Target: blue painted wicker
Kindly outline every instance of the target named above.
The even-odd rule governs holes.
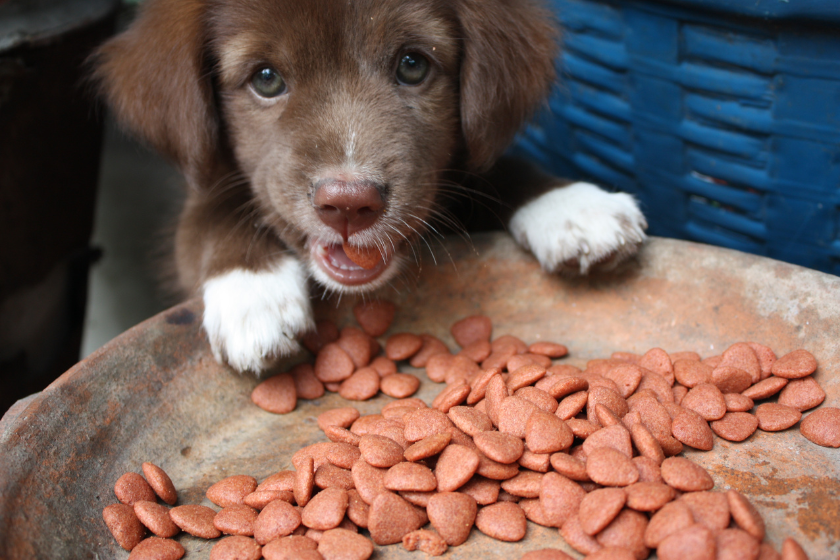
[[[515,151],[535,159],[551,171],[571,178],[585,178],[638,196],[649,222],[651,234],[693,240],[733,248],[840,274],[840,0],[552,0],[564,30],[564,49],[558,63],[562,80],[547,112],[522,134]]]

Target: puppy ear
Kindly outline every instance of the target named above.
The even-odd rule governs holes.
[[[148,0],[129,29],[101,46],[92,56],[93,78],[120,123],[181,167],[191,184],[200,183],[216,150],[218,138],[218,119],[214,108],[212,88],[204,54],[203,2],[195,0]]]
[[[520,128],[547,97],[556,75],[554,63],[558,50],[558,32],[553,15],[532,0],[461,0],[458,4],[458,14],[464,36],[461,75],[461,110],[462,126],[468,152],[468,165],[475,170],[486,170],[506,148]]]

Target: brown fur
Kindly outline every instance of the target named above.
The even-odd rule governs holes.
[[[545,98],[553,82],[557,35],[549,14],[531,0],[244,0],[149,0],[130,29],[103,46],[95,56],[95,79],[120,122],[182,168],[190,188],[176,237],[176,260],[182,288],[196,292],[205,280],[235,267],[260,270],[289,251],[306,259],[306,242],[325,228],[312,210],[313,187],[321,177],[344,174],[349,150],[369,177],[381,186],[386,210],[375,225],[357,234],[359,244],[374,244],[386,251],[423,233],[428,223],[441,215],[441,192],[448,181],[490,169],[524,122]],[[274,104],[260,103],[248,87],[249,77],[266,62],[280,71],[289,86],[289,95]],[[401,87],[394,83],[395,60],[407,49],[422,52],[433,61],[432,75],[418,87]],[[545,187],[538,178],[530,184]]]

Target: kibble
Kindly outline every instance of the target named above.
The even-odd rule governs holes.
[[[369,365],[372,358],[374,346],[376,345],[375,340],[359,329],[351,326],[341,329],[336,345],[343,349],[350,358],[355,368],[360,368]],[[318,361],[316,357],[316,375],[318,370],[317,365]]]
[[[661,541],[657,549],[657,555],[662,560],[715,560],[715,539],[713,534],[708,528],[696,524],[671,534]]]
[[[172,520],[181,530],[194,536],[207,539],[213,539],[218,537],[222,534],[213,524],[217,512],[210,508],[205,506],[188,504],[174,507],[169,512]]]
[[[644,542],[644,536],[648,521],[647,515],[627,508],[621,510],[612,522],[595,536],[596,540],[605,548],[622,548],[631,552],[637,560],[643,560],[648,557],[649,551]]]
[[[760,382],[762,369],[759,359],[754,349],[750,344],[743,342],[739,342],[732,345],[722,354],[720,364],[714,369],[723,368],[733,368],[745,372],[750,378],[750,383]]]
[[[257,487],[256,491],[292,491],[294,486],[294,481],[296,477],[296,472],[291,470],[284,470],[273,474],[265,478]]]
[[[564,540],[574,549],[583,554],[587,555],[596,553],[604,547],[593,537],[585,533],[582,529],[579,522],[578,516],[576,514],[569,517],[560,528],[560,533]]]
[[[174,505],[177,501],[177,492],[175,487],[170,478],[164,470],[155,464],[148,462],[144,462],[141,466],[144,475],[148,483],[159,498],[169,505]]]
[[[254,539],[244,536],[230,536],[221,539],[214,545],[210,552],[210,560],[259,560],[263,555],[260,547]],[[272,560],[269,556],[265,556],[268,560]]]
[[[371,367],[363,367],[358,369],[346,379],[341,382],[338,391],[339,395],[348,400],[357,401],[361,401],[370,399],[378,393],[380,389],[380,376],[378,372]]]
[[[314,373],[318,380],[323,383],[340,382],[347,378],[352,374],[356,367],[352,358],[338,343],[330,343],[320,350],[316,358],[314,369]]]
[[[669,457],[661,464],[661,474],[664,481],[669,485],[678,490],[686,492],[694,492],[706,490],[710,490],[714,485],[714,481],[704,468],[682,457]]]
[[[666,538],[671,535],[689,527],[694,524],[694,519],[690,509],[684,502],[676,501],[664,505],[660,510],[653,514],[646,528],[644,536],[644,542],[647,547],[652,548],[658,548],[660,543]]]
[[[457,546],[464,543],[469,536],[477,515],[477,502],[473,497],[461,492],[439,492],[429,499],[427,510],[429,521],[449,546]]]
[[[822,404],[826,398],[826,394],[813,377],[809,376],[803,378],[791,380],[781,391],[778,398],[778,404],[789,406],[802,412],[809,410]]]
[[[691,360],[682,359],[674,362],[674,370],[675,380],[687,388],[692,388],[700,384],[711,382],[714,369],[707,364]]]
[[[112,504],[104,508],[103,513],[103,518],[106,525],[117,542],[124,549],[130,551],[138,545],[143,539],[147,530],[136,515],[133,507],[129,505],[120,503],[121,504]]]
[[[603,447],[607,447],[615,450],[626,456],[627,460],[633,456],[632,439],[628,430],[622,424],[618,423],[613,425],[599,429],[589,435],[583,442],[583,451],[588,457],[596,448]]]
[[[460,379],[450,384],[442,391],[438,395],[432,402],[432,407],[446,414],[452,406],[457,406],[466,400],[472,390],[469,383],[464,379]]]
[[[403,546],[406,550],[411,551],[419,550],[431,556],[441,556],[447,551],[448,545],[440,535],[433,531],[420,529],[409,533],[404,536],[402,540]]]
[[[323,489],[330,488],[340,488],[346,490],[351,489],[354,485],[352,478],[352,474],[349,470],[338,467],[330,463],[326,463],[315,469],[314,484],[317,488]]]
[[[295,470],[277,472],[260,483],[244,474],[226,478],[207,489],[207,498],[223,508],[220,512],[201,506],[180,506],[169,510],[153,501],[155,495],[171,505],[178,501],[174,485],[160,468],[146,462],[142,468],[150,483],[134,473],[115,485],[115,494],[136,505],[108,507],[102,514],[119,544],[137,549],[147,527],[159,537],[183,531],[207,538],[229,533],[210,553],[213,559],[257,557],[261,551],[266,560],[293,557],[303,560],[364,559],[373,553],[373,543],[357,531],[366,529],[376,544],[403,543],[404,548],[439,555],[467,540],[473,527],[496,539],[515,542],[526,537],[527,520],[558,529],[571,547],[594,558],[645,558],[653,547],[663,559],[685,556],[731,558],[779,555],[764,540],[764,523],[754,506],[738,491],[711,492],[714,482],[704,469],[680,455],[684,445],[701,450],[713,449],[716,436],[741,442],[757,428],[772,432],[794,426],[803,412],[822,403],[826,395],[815,379],[816,362],[808,351],[798,350],[778,359],[770,348],[752,342],[732,344],[723,354],[704,359],[693,351],[673,353],[656,347],[644,353],[616,352],[608,359],[590,359],[585,370],[551,361],[567,354],[567,347],[550,341],[528,345],[510,334],[491,340],[492,322],[480,314],[456,323],[451,332],[461,350],[455,355],[434,335],[403,332],[391,335],[383,347],[373,337],[387,332],[396,309],[389,303],[370,302],[353,310],[362,329],[319,322],[303,343],[316,354],[315,364],[301,364],[260,384],[253,400],[274,413],[294,409],[297,398],[318,398],[328,389],[349,400],[366,400],[381,392],[396,399],[376,414],[363,415],[350,406],[320,413],[317,423],[330,441],[311,444],[291,456]],[[801,433],[818,444],[840,446],[839,409],[826,408],[806,416],[800,424]],[[397,362],[408,360],[413,367],[426,367],[428,378],[448,384],[430,405],[411,396],[421,385],[417,376],[400,372]],[[545,549],[522,556],[529,560],[569,559],[561,550]],[[779,392],[779,402],[753,405]],[[788,556],[798,554],[793,545],[786,543]],[[420,529],[429,521],[435,530]]]
[[[362,328],[369,336],[376,337],[383,335],[389,328],[394,318],[396,311],[396,306],[391,302],[384,300],[371,300],[362,302],[353,307],[353,312],[356,320]]]
[[[720,365],[713,370],[711,381],[722,393],[740,393],[750,387],[753,383],[753,379],[748,372],[733,366]],[[756,377],[760,376],[760,370],[756,367]]]
[[[505,464],[515,463],[522,455],[524,451],[524,443],[522,439],[513,435],[507,433],[492,431],[486,431],[476,434],[474,437],[475,444],[481,452],[490,459]]]
[[[671,425],[671,431],[674,437],[682,443],[694,448],[707,451],[712,449],[714,444],[714,434],[707,421],[695,411],[690,409],[683,409],[675,416]]]
[[[705,491],[687,493],[680,497],[680,500],[684,502],[689,508],[695,521],[707,527],[715,533],[729,526],[730,520],[729,501],[725,493]]]
[[[638,511],[651,512],[657,511],[670,501],[674,499],[676,494],[673,488],[663,483],[657,482],[638,482],[626,488],[627,496],[627,506],[631,509]]]
[[[716,536],[716,559],[723,560],[739,560],[747,558],[758,558],[760,551],[760,546],[759,541],[744,531],[736,528],[731,528],[720,531]]]
[[[142,524],[157,537],[168,538],[177,535],[180,531],[179,527],[173,522],[169,514],[169,509],[155,502],[145,501],[137,501],[133,506],[135,514]]]
[[[508,502],[501,502],[481,508],[476,515],[475,526],[483,533],[495,539],[507,542],[516,542],[521,540],[525,537],[527,529],[527,521],[523,511],[516,503]]]
[[[258,485],[254,477],[247,475],[233,475],[211,485],[206,492],[206,497],[213,503],[223,508],[235,505],[242,504],[245,496],[255,491]]]
[[[344,518],[349,502],[348,492],[339,488],[325,488],[311,499],[301,511],[301,523],[309,528],[324,531],[338,527]]]
[[[482,362],[489,357],[492,351],[491,343],[487,340],[478,340],[462,348],[458,355],[463,356],[477,363],[477,364]]]
[[[373,546],[370,540],[363,536],[343,528],[336,528],[324,532],[318,543],[318,552],[323,556],[324,560],[367,560],[373,553]]]
[[[535,453],[548,454],[559,452],[570,448],[574,439],[574,435],[566,423],[555,415],[544,411],[539,410],[532,413],[525,426],[525,442],[529,450]]]
[[[664,461],[665,456],[661,446],[656,439],[645,426],[640,423],[631,427],[630,431],[632,443],[638,451],[640,456],[647,458],[659,465]]]
[[[690,389],[681,402],[679,406],[695,411],[705,420],[710,421],[717,420],[723,417],[726,412],[726,402],[720,389],[710,383],[701,383]]]
[[[629,456],[611,447],[598,447],[587,455],[586,466],[586,472],[592,481],[605,486],[628,486],[638,481],[639,477],[638,470]]]
[[[594,535],[600,532],[611,523],[623,508],[628,498],[627,492],[621,488],[604,488],[594,490],[586,495],[581,501],[578,516],[581,527],[586,534]]]
[[[440,455],[434,472],[437,480],[438,491],[445,492],[455,491],[466,483],[478,470],[480,459],[477,452],[463,445],[449,444]]]
[[[531,470],[526,470],[520,472],[512,478],[502,481],[501,488],[506,492],[511,495],[523,498],[538,498],[541,484],[542,474]]]
[[[631,459],[639,472],[639,482],[663,482],[660,466],[661,462],[657,462],[645,456],[638,456]]]
[[[777,403],[764,403],[756,408],[755,415],[758,422],[758,428],[764,431],[779,431],[787,429],[796,424],[801,419],[802,414],[799,410]]]
[[[797,541],[789,537],[783,541],[782,545],[781,556],[782,560],[808,560],[808,556]]]
[[[499,432],[507,433],[520,439],[526,437],[526,426],[531,414],[539,409],[534,404],[520,397],[514,396],[510,396],[503,399],[499,405],[498,414],[498,421],[497,425]]]
[[[183,557],[185,553],[183,546],[179,543],[173,540],[156,537],[149,537],[142,541],[135,547],[134,547],[129,555],[129,560],[177,560]]]
[[[254,532],[254,526],[259,513],[256,509],[243,504],[226,507],[218,512],[214,518],[213,523],[214,527],[224,534],[230,535],[249,536],[253,536]]]
[[[362,456],[358,446],[342,442],[337,442],[329,449],[327,456],[327,460],[332,464],[343,469],[351,469],[354,463]]]
[[[397,495],[386,491],[376,496],[371,505],[368,520],[368,528],[371,538],[376,544],[383,545],[399,543],[405,535],[420,528],[426,521],[409,502]]]
[[[400,399],[408,397],[414,394],[420,388],[420,380],[414,375],[403,373],[395,373],[382,378],[380,385],[380,390],[386,395]]]
[[[132,506],[139,501],[156,501],[156,495],[146,479],[138,473],[128,472],[121,476],[114,485],[114,492],[117,498],[121,503]]]
[[[437,481],[434,474],[431,469],[424,465],[418,463],[406,462],[401,462],[391,467],[385,475],[384,480],[384,485],[388,490],[397,491],[426,492],[431,492],[437,488]]]
[[[724,397],[726,404],[727,412],[749,412],[754,406],[754,400],[742,394],[734,393],[725,393]]]
[[[258,510],[261,510],[269,503],[276,500],[281,500],[291,502],[294,498],[292,492],[286,491],[272,491],[274,490],[262,491],[257,490],[244,498],[243,504]]]
[[[407,461],[418,461],[439,454],[450,442],[452,438],[452,433],[441,433],[439,434],[434,434],[416,442],[405,450],[404,456]]]
[[[765,525],[764,521],[752,503],[747,498],[737,491],[731,489],[726,492],[730,513],[732,518],[738,526],[760,542],[765,538]]]
[[[382,468],[388,468],[395,465],[403,460],[403,449],[398,443],[391,439],[383,436],[367,434],[361,437],[359,444],[359,450],[364,461],[372,466]]]
[[[255,539],[260,545],[264,545],[269,542],[280,537],[289,535],[299,527],[301,523],[301,515],[295,507],[288,503],[283,501],[275,501],[268,504],[260,513],[254,526],[254,535]]]
[[[479,340],[490,340],[492,331],[492,322],[489,317],[482,315],[474,315],[460,320],[453,324],[450,330],[453,337],[460,347],[464,347]]]
[[[469,406],[454,406],[448,412],[448,417],[452,420],[453,424],[470,436],[475,436],[479,433],[492,430],[493,426],[492,422],[486,414]]]
[[[355,487],[364,502],[370,505],[378,494],[385,491],[384,480],[386,469],[373,467],[361,459],[351,468],[351,475]]]
[[[327,344],[336,341],[339,337],[339,331],[335,323],[329,320],[316,321],[315,329],[310,331],[303,336],[302,343],[311,353],[316,354]]]
[[[570,517],[577,514],[580,504],[586,493],[580,485],[568,478],[557,473],[549,472],[542,476],[539,500],[547,520],[551,526],[560,527]]]
[[[303,363],[292,368],[289,373],[292,375],[294,382],[296,397],[299,398],[311,400],[319,398],[323,396],[325,392],[325,385],[315,376],[313,364]]]
[[[423,340],[423,344],[418,352],[411,358],[409,362],[412,367],[420,368],[427,367],[429,361],[433,356],[441,354],[444,355],[450,355],[450,352],[446,345],[438,338],[428,334],[421,334],[421,339]]]
[[[788,384],[789,380],[779,377],[770,377],[764,379],[742,392],[743,395],[754,400],[759,400],[768,398],[776,394],[784,388]]]
[[[778,377],[789,379],[800,379],[812,374],[817,368],[817,362],[815,358],[811,353],[804,349],[798,349],[778,358],[773,364],[771,368],[771,373]]]
[[[818,445],[836,448],[840,447],[840,408],[828,407],[808,414],[803,420],[800,425],[800,431],[804,437]]]
[[[355,488],[348,491],[348,504],[346,512],[347,518],[356,525],[363,528],[367,528],[369,512],[369,505],[364,501],[359,493]]]
[[[636,560],[637,556],[632,552],[626,548],[622,547],[608,546],[610,547],[604,547],[597,551],[587,556],[587,560]]]
[[[743,441],[752,435],[758,427],[759,421],[756,416],[746,412],[727,412],[721,419],[711,422],[710,427],[718,436],[729,441],[733,441],[738,442]]]
[[[478,505],[488,505],[498,501],[500,490],[500,482],[495,480],[485,478],[479,475],[475,475],[469,482],[458,489],[458,492],[465,494],[473,498]]]
[[[252,392],[251,397],[252,401],[258,406],[264,410],[278,414],[285,414],[290,412],[295,409],[297,400],[297,392],[294,378],[289,373],[281,373],[267,379],[256,386]]]

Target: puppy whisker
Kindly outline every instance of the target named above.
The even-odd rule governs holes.
[[[513,234],[549,269],[599,245],[608,253],[614,244],[643,238],[644,221],[631,199],[615,204],[580,186],[572,194],[552,197],[550,204],[535,201],[563,183],[540,180],[536,170],[515,174],[520,164],[498,160],[519,129],[551,92],[556,77],[557,31],[540,0],[455,0],[448,2],[301,2],[294,0],[218,0],[194,3],[148,0],[127,32],[111,39],[94,53],[95,78],[118,120],[181,168],[189,186],[175,241],[181,287],[205,298],[204,324],[214,355],[238,369],[263,370],[268,359],[288,354],[298,347],[294,337],[313,325],[310,291],[337,302],[387,286],[398,293],[415,285],[425,260],[444,265],[447,260],[461,274],[446,240],[457,235],[476,252],[466,226],[510,213]],[[395,78],[393,63],[407,39],[436,51],[426,87],[412,88]],[[350,247],[381,253],[373,267],[353,266]],[[582,243],[571,238],[569,223],[588,232]],[[601,220],[579,218],[589,208],[600,211]],[[508,200],[531,200],[514,213]],[[511,170],[522,182],[505,181]]]

